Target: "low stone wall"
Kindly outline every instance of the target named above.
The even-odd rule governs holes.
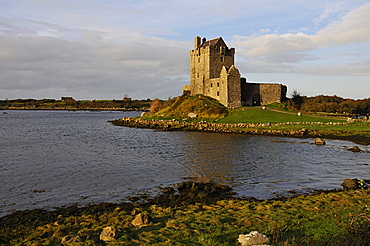
[[[272,135],[279,136],[302,137],[316,137],[321,135],[314,131],[310,132],[307,129],[303,128],[299,130],[292,130],[288,131],[268,129],[269,127],[287,125],[298,125],[303,123],[298,122],[276,123],[237,123],[239,124],[224,123],[191,122],[185,122],[174,120],[149,120],[138,118],[132,118],[129,117],[111,121],[113,125],[139,128],[144,128],[157,129],[169,131],[200,131],[205,132],[228,133],[233,133],[257,135]],[[335,123],[331,122],[327,123],[317,122],[308,122],[303,124],[322,125],[344,125],[348,123]],[[264,129],[257,129],[259,128],[266,128]]]

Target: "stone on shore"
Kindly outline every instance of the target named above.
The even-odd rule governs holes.
[[[238,239],[239,243],[243,246],[262,245],[266,245],[269,241],[268,237],[266,235],[262,234],[257,231],[253,231],[246,235],[240,234]]]
[[[347,178],[347,180],[346,178],[342,184],[343,189],[346,190],[353,190],[357,188],[358,188],[357,180],[355,179],[351,179]]]
[[[72,244],[70,243],[80,242],[82,241],[80,237],[77,235],[67,235],[63,237],[61,241],[61,244],[63,245]]]
[[[140,213],[140,215],[139,213],[131,223],[132,225],[136,227],[140,227],[144,226],[148,224],[152,221],[152,218],[148,215]]]
[[[190,113],[189,112],[188,117],[193,118],[199,117],[198,116],[198,115],[194,113]]]
[[[116,236],[116,229],[114,227],[110,226],[104,228],[100,235],[100,240],[107,242],[112,241],[114,241]]]
[[[358,146],[354,146],[354,147],[350,149],[350,151],[355,152],[361,152],[362,151]]]
[[[316,138],[314,143],[317,145],[325,145],[326,144],[325,140],[324,140],[320,138]]]

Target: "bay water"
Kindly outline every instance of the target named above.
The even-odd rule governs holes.
[[[313,145],[313,139],[255,136],[248,135],[193,132],[171,132],[113,126],[107,121],[126,117],[139,116],[141,112],[97,111],[50,111],[8,110],[0,112],[0,217],[18,210],[41,208],[51,208],[75,204],[84,205],[92,203],[125,201],[129,196],[146,191],[156,191],[158,187],[164,187],[187,180],[211,180],[231,186],[241,196],[251,196],[261,199],[265,199],[288,194],[292,191],[308,192],[312,189],[338,189],[345,178],[370,179],[370,146],[358,146],[365,152],[355,153],[347,150],[357,145],[349,141],[325,139],[327,144],[323,146]]]

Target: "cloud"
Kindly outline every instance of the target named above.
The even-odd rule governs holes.
[[[339,2],[335,2],[326,7],[325,9],[318,18],[315,19],[314,22],[317,26],[318,25],[325,20],[328,19],[339,12],[345,11],[347,10],[345,2],[341,1],[337,1]]]
[[[162,97],[166,98],[172,94],[160,94],[161,86],[166,86],[167,90],[172,92],[179,91],[183,82],[173,75],[188,74],[188,58],[183,56],[184,51],[169,42],[168,47],[162,41],[161,45],[148,45],[135,42],[121,43],[94,42],[65,40],[53,37],[27,36],[18,37],[0,37],[0,81],[5,85],[1,88],[8,91],[21,89],[36,92],[43,88],[52,88],[60,93],[68,92],[77,98],[94,98],[98,95],[108,98],[103,95],[114,95],[119,98],[120,94],[130,94],[136,97]],[[153,44],[159,41],[154,37]]]
[[[320,30],[314,35],[305,34],[301,32],[297,33],[275,34],[268,34],[251,38],[247,37],[235,36],[235,40],[233,40],[233,44],[243,49],[241,52],[246,56],[256,57],[286,52],[299,52],[339,45],[345,45],[370,41],[370,14],[370,2],[358,8],[344,16],[340,22],[335,22]]]
[[[295,33],[275,34],[267,34],[247,37],[235,36],[232,42],[233,46],[238,47],[238,55],[251,63],[257,63],[247,66],[250,68],[255,68],[252,72],[260,71],[259,67],[265,65],[267,71],[274,72],[287,72],[290,67],[290,72],[296,72],[339,75],[358,75],[365,76],[369,74],[369,68],[365,66],[354,66],[347,60],[346,65],[342,64],[332,64],[328,65],[323,63],[324,57],[308,53],[320,50],[322,55],[330,48],[348,46],[354,44],[362,44],[365,48],[370,40],[370,3],[367,3],[349,12],[342,17],[340,21],[334,21],[314,34],[306,34],[302,32]],[[318,60],[322,60],[320,65],[311,65],[307,62]],[[359,56],[349,49],[349,53],[353,56]],[[360,57],[355,58],[360,59]]]

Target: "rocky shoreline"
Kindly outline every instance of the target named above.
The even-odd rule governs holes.
[[[346,125],[349,123],[343,122],[331,122],[327,123],[317,122],[303,122],[305,123],[297,122],[275,123],[239,123],[235,124],[229,123],[209,123],[204,121],[196,122],[190,122],[175,120],[162,120],[146,119],[134,117],[125,117],[121,119],[110,121],[113,125],[137,128],[141,128],[154,129],[168,131],[192,131],[203,132],[228,133],[254,135],[277,136],[286,137],[313,138],[324,137],[334,139],[349,140],[361,144],[370,144],[370,138],[356,135],[350,136],[341,136],[329,134],[326,134],[316,130],[310,130],[303,127],[303,125],[331,126],[336,125]],[[297,125],[302,125],[302,128],[298,130],[276,130],[270,128],[282,126],[295,126]]]
[[[179,235],[188,234],[184,243],[202,241],[202,235],[215,234],[218,243],[212,245],[226,245],[237,245],[236,240],[240,235],[253,230],[261,230],[269,236],[274,245],[292,245],[284,243],[290,241],[306,245],[308,241],[312,241],[315,236],[315,231],[306,236],[305,230],[313,230],[311,224],[304,219],[316,217],[314,227],[329,233],[341,235],[347,233],[340,241],[345,243],[349,237],[351,242],[356,241],[360,243],[367,239],[366,233],[368,214],[360,214],[361,204],[365,204],[370,198],[369,190],[362,185],[362,180],[347,180],[342,185],[345,191],[337,190],[322,190],[308,196],[295,196],[295,197],[264,200],[237,197],[230,187],[210,182],[206,183],[185,182],[169,187],[164,187],[159,195],[144,202],[120,203],[103,203],[83,207],[73,206],[55,209],[50,211],[39,209],[16,212],[0,219],[0,245],[116,245],[120,244],[137,245],[186,245],[179,242]],[[334,232],[326,229],[331,224],[331,220],[324,221],[327,215],[332,213],[338,214],[336,223],[344,224]],[[334,245],[326,242],[336,241],[334,235],[333,238],[316,238],[317,245]],[[347,229],[347,216],[357,216],[358,227],[351,226]],[[354,199],[357,206],[351,206],[351,210],[347,211],[347,204]],[[222,237],[218,239],[217,227],[225,225],[221,232]],[[291,227],[299,227],[303,232],[297,232]],[[154,235],[162,234],[160,237],[153,236],[147,238],[147,234]],[[193,245],[211,245],[205,242]],[[287,223],[291,224],[287,229],[283,226]],[[282,234],[282,228],[289,232]],[[205,224],[205,228],[196,226]],[[358,233],[348,234],[353,230]],[[328,224],[321,226],[321,222]],[[319,210],[321,218],[317,215]],[[297,242],[294,240],[298,236]]]

